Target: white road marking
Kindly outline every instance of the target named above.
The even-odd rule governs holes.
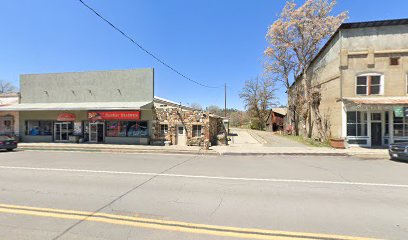
[[[214,176],[196,175],[173,174],[157,173],[132,172],[122,171],[91,170],[85,169],[75,169],[53,168],[44,168],[28,167],[6,166],[0,166],[0,169],[30,170],[41,171],[50,171],[71,172],[94,173],[116,174],[123,175],[134,175],[157,176],[165,177],[186,178],[209,179],[225,180],[246,181],[273,182],[298,183],[308,183],[325,184],[348,185],[368,186],[383,187],[408,188],[408,185],[400,184],[373,183],[361,182],[332,181],[312,180],[288,179],[279,179],[257,178],[233,177]]]

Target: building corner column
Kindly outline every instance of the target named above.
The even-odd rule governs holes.
[[[388,123],[389,133],[389,142],[387,143],[391,144],[394,143],[393,124],[394,126],[393,122],[394,122],[393,110],[389,110],[388,114],[389,118],[388,117],[389,125]]]

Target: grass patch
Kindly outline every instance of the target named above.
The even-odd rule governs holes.
[[[301,136],[287,135],[282,136],[285,137],[291,140],[296,141],[300,143],[302,143],[309,146],[316,147],[330,147],[330,146],[329,142],[322,142],[316,141],[313,139],[306,138],[306,139]]]

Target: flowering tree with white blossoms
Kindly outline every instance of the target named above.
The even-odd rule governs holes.
[[[313,72],[307,70],[323,45],[328,39],[348,16],[347,12],[343,12],[335,16],[330,15],[336,2],[335,0],[307,0],[304,4],[298,7],[294,1],[287,2],[279,17],[269,28],[266,37],[269,45],[265,51],[265,55],[269,58],[266,66],[266,70],[272,73],[275,80],[283,82],[288,91],[291,84],[290,83],[290,77],[292,73],[295,79],[299,78],[302,81],[304,94],[300,94],[304,99],[306,107],[302,108],[304,112],[309,112],[313,114],[317,129],[319,133],[319,138],[323,141],[327,140],[327,135],[323,126],[319,108],[321,96],[319,88],[312,85]],[[311,129],[309,128],[308,137],[311,137]],[[311,120],[309,116],[309,126],[311,125]],[[303,116],[308,115],[303,113]]]

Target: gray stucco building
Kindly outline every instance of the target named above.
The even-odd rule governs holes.
[[[136,144],[148,144],[154,130],[152,112],[153,108],[154,88],[154,69],[140,69],[62,73],[38,74],[25,74],[20,76],[20,104],[2,107],[0,111],[19,111],[19,133],[21,141],[26,142],[92,142]]]

